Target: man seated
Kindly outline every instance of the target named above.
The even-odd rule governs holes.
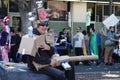
[[[50,66],[40,69],[39,72],[40,73],[44,74],[50,77],[54,80],[59,80],[57,79],[62,80],[67,80],[65,79],[70,80],[75,80],[75,76],[74,67],[72,63],[69,63],[72,69],[71,70],[63,71],[64,70],[61,66],[55,67],[55,60],[51,58],[54,53],[54,48],[48,44],[46,43],[42,44],[41,44],[38,49],[38,51],[35,56],[36,57],[30,56],[28,56],[28,67],[32,70],[36,70],[35,67],[32,62],[34,61],[35,62],[39,64],[46,65],[44,64],[49,64]],[[33,31],[33,34],[40,35],[44,35],[46,32],[48,24],[48,21],[45,21],[37,24],[37,29],[36,27]]]

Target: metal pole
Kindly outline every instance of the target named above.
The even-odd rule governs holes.
[[[110,6],[109,9],[109,14],[111,15],[113,13],[112,10],[112,4],[113,0],[110,0],[109,5]]]
[[[10,1],[8,0],[7,12],[7,15],[9,15],[9,5]]]

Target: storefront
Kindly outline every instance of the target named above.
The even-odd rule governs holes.
[[[76,26],[80,26],[84,28],[81,29],[86,29],[86,14],[88,10],[91,10],[92,14],[91,12],[91,24],[92,24],[99,26],[96,28],[100,28],[104,26],[102,23],[102,22],[105,18],[109,16],[109,1],[111,0],[46,0],[46,4],[45,7],[48,8],[52,9],[51,14],[53,15],[50,18],[50,27],[54,28],[58,32],[60,30],[62,30],[62,28],[67,27],[68,27],[69,19],[71,22],[71,26],[75,28]],[[0,18],[1,20],[4,16],[9,15],[10,17],[10,26],[12,27],[21,26],[21,21],[19,12],[18,7],[18,6],[11,1],[9,0],[0,0]],[[119,19],[120,17],[120,1],[118,0],[113,0],[112,5],[112,11]],[[72,17],[69,17],[69,11],[71,15],[70,16]]]
[[[55,7],[57,11],[56,12],[57,14],[62,15],[64,16],[64,20],[59,17],[56,18],[58,19],[51,19],[51,21],[67,21],[68,18],[66,13],[70,12],[69,11],[71,12],[72,26],[74,27],[79,26],[84,27],[81,29],[86,29],[86,14],[88,10],[91,10],[91,24],[93,24],[97,29],[98,30],[103,27],[105,26],[102,23],[102,21],[110,15],[109,13],[110,9],[109,11],[110,7],[110,0],[48,0],[47,2],[47,6],[48,8],[52,8],[54,11]],[[112,13],[113,13],[118,17],[116,18],[120,19],[120,1],[116,0],[113,0],[112,5]],[[63,10],[63,12],[61,11],[58,10]],[[55,6],[52,6],[53,5]]]

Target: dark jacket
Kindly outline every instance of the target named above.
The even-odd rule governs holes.
[[[48,51],[49,50],[41,50],[41,48],[38,49],[38,53],[36,53],[35,57],[31,56],[28,56],[28,67],[32,68],[30,69],[35,69],[34,64],[33,66],[32,61],[34,61],[40,64],[50,64],[51,60],[51,57],[54,53],[54,48],[53,47],[49,47],[52,48]],[[36,30],[38,29],[34,29],[33,32],[33,34],[40,35],[42,35]]]
[[[2,31],[1,34],[0,42],[0,46],[5,46],[6,45],[8,33],[6,31]]]

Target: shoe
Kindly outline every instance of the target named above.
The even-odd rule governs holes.
[[[105,63],[105,65],[109,65],[109,63]]]
[[[96,65],[100,65],[100,62],[97,62]]]
[[[107,63],[104,65],[113,65],[113,63]]]
[[[113,65],[113,63],[109,63],[109,65]]]

